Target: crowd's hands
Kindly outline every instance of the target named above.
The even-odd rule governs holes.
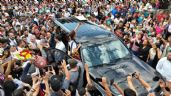
[[[48,66],[48,72],[50,72],[54,75],[56,75],[56,73],[53,66],[52,67],[52,64],[49,68]],[[50,69],[50,68],[51,66],[51,70]]]
[[[102,77],[102,86],[105,88],[106,96],[112,96],[112,93],[109,88],[107,82],[107,78],[106,77]]]
[[[7,79],[9,80],[13,80],[14,78],[13,79],[12,75],[8,75]]]
[[[77,31],[82,24],[82,22],[79,22],[75,29],[72,31],[76,32],[77,32]]]
[[[86,77],[87,81],[86,90],[94,90],[93,84],[90,78],[89,72],[89,68],[88,64],[85,64],[84,69],[85,67]]]
[[[133,77],[132,79],[132,75],[129,74],[127,77],[128,82],[129,81],[132,81]]]
[[[37,74],[33,74],[35,73],[31,74],[32,80],[33,85],[34,85],[40,76],[37,76]]]
[[[166,83],[162,80],[160,78],[159,82],[159,86],[162,88],[165,88],[166,87]]]
[[[45,93],[45,96],[49,96],[50,94],[49,82],[48,81],[51,75],[50,72],[49,68],[47,72],[46,72],[44,77],[43,78],[45,85],[46,89],[42,91],[46,92]]]
[[[102,77],[102,82],[103,84],[107,84],[107,78],[106,77]]]
[[[66,80],[70,80],[70,73],[67,68],[66,61],[64,60],[61,62],[62,66],[62,67],[66,77],[65,78]]]
[[[171,95],[169,91],[167,90],[166,89],[167,85],[165,81],[164,83],[164,81],[160,79],[159,81],[159,85],[161,88],[163,92],[163,95],[166,96],[170,96]]]
[[[128,74],[127,79],[128,80],[132,80],[134,78],[138,80],[141,79],[141,76],[139,72],[135,72],[131,74]]]
[[[137,93],[135,87],[133,86],[132,79],[133,78],[137,79],[141,84],[141,85],[145,87],[148,92],[150,92],[148,95],[151,96],[155,96],[153,92],[151,92],[152,89],[150,85],[144,80],[142,79],[140,73],[139,72],[135,72],[131,75],[129,75],[127,76],[128,86]]]
[[[64,59],[61,63],[62,63],[62,67],[63,69],[67,67],[66,62]]]
[[[139,80],[141,77],[140,73],[139,72],[135,72],[134,74],[133,72],[133,77],[134,77]]]
[[[65,90],[64,95],[65,96],[71,96],[71,92],[69,90]]]
[[[33,84],[30,91],[28,92],[28,96],[37,96],[39,92],[40,88],[40,83],[41,83],[43,79],[40,75],[39,73],[39,75],[35,74],[31,74],[32,80],[32,84]]]
[[[33,92],[32,96],[37,96],[39,92],[40,88],[40,83],[42,82],[42,78],[38,78],[37,82],[32,86],[31,91]]]
[[[45,74],[43,78],[44,82],[48,82],[48,80],[50,76],[50,71],[48,70]]]
[[[89,71],[89,67],[88,64],[84,64],[86,65],[83,67],[85,67],[85,71],[89,72],[87,71]]]
[[[87,86],[91,87],[92,85],[92,83],[90,79],[89,72],[89,68],[88,64],[85,64],[84,68],[85,66],[85,68],[87,80]]]
[[[129,74],[127,77],[127,79],[128,87],[133,90],[133,91],[137,93],[137,92],[132,82],[133,76]]]

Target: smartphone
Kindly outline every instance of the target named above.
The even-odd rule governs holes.
[[[132,75],[132,77],[135,77],[136,72],[135,71]]]
[[[41,76],[45,76],[45,74],[46,70],[42,69],[40,71],[39,69],[40,75]]]
[[[41,82],[40,87],[42,90],[45,89],[45,85],[46,84],[42,83]]]
[[[170,92],[170,89],[167,87],[164,88],[169,92]]]
[[[47,68],[51,70],[49,71],[52,71],[52,65],[47,65]]]
[[[114,79],[111,79],[110,81],[110,85],[112,85],[114,83]]]
[[[64,94],[66,90],[65,89],[61,89],[63,93],[64,91]]]

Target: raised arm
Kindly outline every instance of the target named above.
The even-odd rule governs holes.
[[[141,85],[145,87],[147,91],[150,91],[151,90],[151,86],[144,80],[141,78],[140,73],[136,72],[135,74],[135,78],[141,83]]]
[[[81,23],[78,23],[78,24],[74,30],[73,31],[77,32],[79,27],[81,26]]]
[[[158,47],[157,49],[157,55],[158,59],[160,59],[162,55],[162,53],[160,49]]]
[[[31,90],[32,94],[31,96],[37,96],[38,94],[39,93],[41,80],[39,80],[32,86]]]
[[[8,63],[7,68],[5,72],[5,78],[7,78],[11,71],[12,64],[17,60],[10,60]]]
[[[108,86],[106,77],[102,77],[102,85],[105,89],[106,96],[112,96],[112,94]]]
[[[161,88],[162,92],[163,90],[163,95],[166,96],[170,96],[171,95],[170,92],[169,93],[166,89],[166,84],[163,80],[159,80],[159,84]]]
[[[88,64],[85,64],[86,77],[88,85],[92,85],[90,84],[92,83],[89,75],[89,71]]]
[[[127,76],[128,87],[137,93],[137,92],[132,82],[132,76],[130,75]]]
[[[40,77],[33,75],[32,76],[32,80],[33,84],[30,90],[27,94],[27,96],[37,96],[39,92],[40,86],[40,84],[42,80],[40,78],[42,77],[38,76]]]
[[[49,68],[47,73],[46,71],[46,74],[43,79],[44,79],[45,87],[46,88],[45,91],[45,95],[43,96],[49,96],[50,94],[50,90],[48,80],[50,76],[50,71]]]
[[[64,59],[62,62],[62,66],[64,70],[65,75],[66,77],[65,78],[66,80],[70,80],[70,74],[68,70],[66,65],[66,61]]]
[[[124,96],[124,92],[123,92],[122,88],[115,83],[113,83],[113,85],[122,96]]]
[[[64,59],[62,62],[63,71],[65,75],[65,80],[64,80],[62,88],[64,89],[68,89],[70,84],[70,73],[67,68],[66,63],[66,61]]]

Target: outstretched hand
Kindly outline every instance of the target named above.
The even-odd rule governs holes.
[[[65,68],[66,68],[66,61],[64,59],[62,62],[62,67]]]
[[[135,72],[135,76],[133,76],[137,79],[140,79],[140,73],[139,72]]]
[[[132,80],[132,76],[130,75],[129,75],[126,77],[128,78],[126,79],[131,81]]]

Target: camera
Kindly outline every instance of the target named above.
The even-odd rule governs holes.
[[[136,73],[135,71],[133,74],[132,72],[132,77],[135,77]]]

